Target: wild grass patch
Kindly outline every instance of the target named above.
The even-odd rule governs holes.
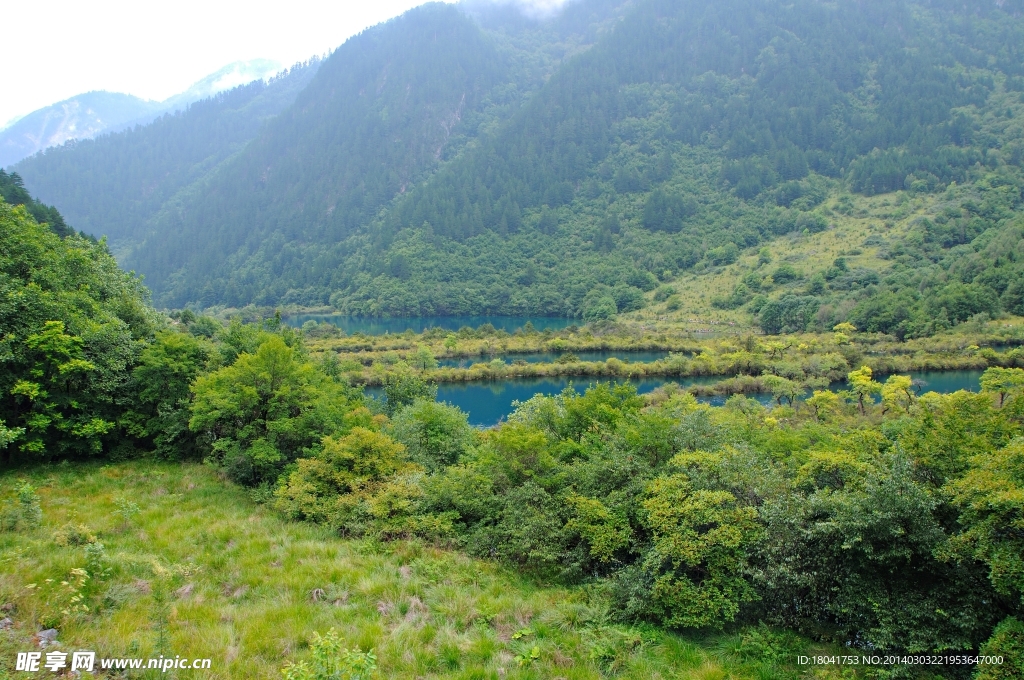
[[[380,678],[570,678],[745,677],[754,664],[714,642],[694,642],[665,632],[608,624],[607,613],[580,591],[537,585],[489,563],[421,543],[344,540],[321,527],[285,521],[203,466],[138,462],[118,465],[43,466],[0,476],[0,495],[15,501],[24,482],[32,485],[42,514],[37,525],[0,531],[0,602],[14,627],[0,633],[0,679],[12,675],[15,653],[32,649],[32,636],[45,627],[58,629],[57,650],[90,649],[102,657],[176,655],[213,659],[210,671],[176,671],[181,678],[279,678],[285,664],[311,662],[317,637],[333,629],[342,648],[373,653]],[[772,667],[791,662],[775,659]]]

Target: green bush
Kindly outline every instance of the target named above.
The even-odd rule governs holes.
[[[285,466],[307,450],[317,448],[324,436],[346,429],[344,415],[354,406],[346,389],[320,371],[317,366],[302,357],[279,336],[273,335],[261,343],[254,354],[242,353],[233,364],[198,378],[191,387],[194,396],[188,428],[199,435],[200,445],[211,461],[223,467],[233,480],[250,485],[276,480]]]
[[[372,651],[363,652],[357,647],[353,650],[343,648],[343,644],[335,630],[331,629],[324,636],[314,633],[310,646],[310,659],[296,664],[288,664],[281,671],[286,680],[372,680],[378,677],[376,657]]]

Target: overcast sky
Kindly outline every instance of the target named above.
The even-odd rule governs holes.
[[[0,128],[16,117],[92,89],[124,92],[148,99],[162,100],[185,89],[194,82],[232,62],[264,57],[287,65],[333,50],[350,36],[423,3],[423,0],[291,0],[285,4],[277,0],[176,0],[172,2],[128,0],[35,0],[4,3],[4,49],[9,65],[0,98]],[[544,9],[560,5],[563,0],[518,0],[526,4]]]

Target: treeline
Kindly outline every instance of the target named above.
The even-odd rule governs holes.
[[[15,172],[9,174],[0,168],[0,198],[9,205],[14,206],[22,205],[37,222],[47,224],[53,232],[59,236],[64,237],[71,235],[75,232],[66,224],[62,215],[55,207],[47,205],[33,198],[25,188],[23,180],[19,174]]]

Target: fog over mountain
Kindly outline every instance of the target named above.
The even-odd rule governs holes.
[[[0,131],[0,167],[6,167],[42,150],[73,140],[90,139],[104,133],[116,131],[137,124],[147,124],[163,113],[176,111],[191,103],[243,84],[269,77],[281,70],[281,64],[270,60],[257,59],[232,63],[198,81],[185,91],[160,102],[146,100],[127,94],[99,91],[84,93],[27,114]]]

